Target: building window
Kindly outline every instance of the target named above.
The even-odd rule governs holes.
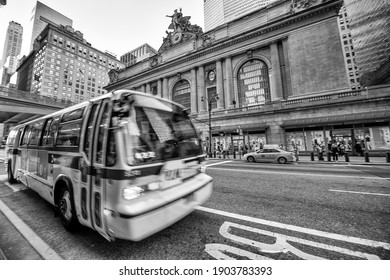
[[[267,102],[271,101],[270,87],[268,69],[267,65],[263,61],[259,60],[250,60],[243,65],[238,72],[237,77],[238,84],[238,88],[239,106],[247,106],[263,104]]]
[[[191,96],[190,85],[188,81],[186,80],[179,80],[175,85],[173,89],[172,100],[182,105],[186,108],[191,108]]]

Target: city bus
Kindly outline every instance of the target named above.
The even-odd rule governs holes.
[[[195,207],[204,203],[212,193],[213,179],[205,173],[205,155],[202,149],[201,141],[186,109],[177,103],[148,94],[129,90],[117,90],[96,98],[16,126],[11,129],[6,144],[6,167],[9,183],[20,182],[35,191],[52,205],[63,226],[70,231],[76,230],[80,225],[94,229],[109,241],[120,239],[139,241],[171,225],[191,213]]]

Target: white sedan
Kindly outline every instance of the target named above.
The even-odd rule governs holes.
[[[265,149],[259,150],[255,152],[248,153],[243,156],[243,160],[250,162],[275,162],[283,164],[289,162],[295,162],[296,160],[294,153],[286,151],[281,149],[273,148],[267,148],[269,149]]]

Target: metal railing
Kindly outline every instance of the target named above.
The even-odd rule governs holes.
[[[19,90],[2,86],[0,86],[0,97],[4,96],[10,99],[18,100],[23,101],[29,101],[32,103],[42,104],[60,108],[64,108],[75,104],[76,103],[69,101],[71,100],[64,100],[53,97],[39,95],[29,92]]]

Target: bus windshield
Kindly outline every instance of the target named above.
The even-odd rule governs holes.
[[[174,104],[157,100],[150,103],[141,103],[134,102],[133,106],[128,107],[129,112],[125,119],[127,123],[123,127],[126,146],[127,159],[128,165],[134,165],[157,162],[201,155],[202,151],[199,138],[186,112],[181,108]]]

